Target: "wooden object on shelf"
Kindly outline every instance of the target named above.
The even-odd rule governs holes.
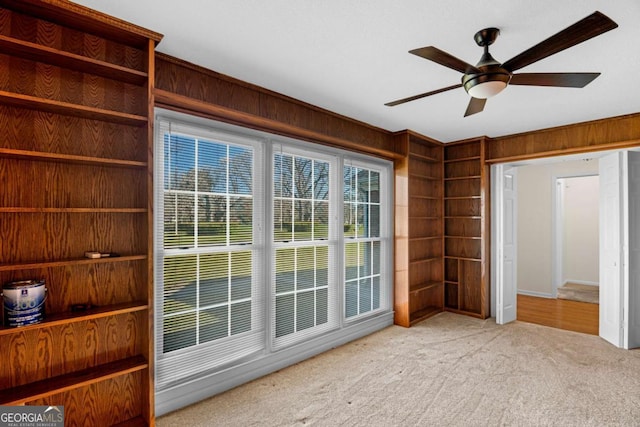
[[[0,364],[0,405],[63,405],[67,425],[154,425],[153,388],[152,185],[153,51],[160,35],[69,2],[58,0],[0,1],[0,123],[4,132],[0,148],[0,179],[4,185],[0,197],[0,283],[31,278],[45,279],[48,291],[43,322],[18,328],[0,327],[0,343],[6,363]],[[87,259],[82,255],[89,249],[122,254],[119,258]],[[73,312],[71,305],[90,304],[90,309]]]
[[[395,316],[395,323],[407,327],[443,310],[444,295],[443,280],[443,147],[440,143],[414,133],[406,131],[396,134],[397,151],[407,153],[405,157],[395,160],[395,300],[394,304]]]
[[[444,153],[444,211],[444,248],[445,266],[444,305],[446,310],[482,318],[490,316],[489,277],[488,270],[488,231],[487,227],[489,186],[487,168],[485,164],[485,138],[444,145]]]

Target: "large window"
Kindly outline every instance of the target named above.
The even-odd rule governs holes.
[[[390,163],[354,154],[198,119],[186,119],[175,112],[156,118],[156,190],[155,265],[156,389],[163,390],[218,372],[229,372],[229,368],[291,351],[297,345],[351,328],[360,321],[391,312],[391,206]]]

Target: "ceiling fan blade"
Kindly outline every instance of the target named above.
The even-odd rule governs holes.
[[[600,12],[597,11],[592,14],[532,47],[502,64],[502,67],[512,72],[573,46],[618,27],[616,23]]]
[[[409,53],[413,54],[432,61],[449,68],[453,69],[462,73],[479,73],[480,71],[474,66],[453,56],[450,54],[432,46],[420,48],[409,51]]]
[[[390,102],[384,104],[387,106],[393,106],[412,101],[426,97],[457,88],[462,87],[462,84],[458,84],[428,92],[401,99]]]
[[[582,88],[588,84],[600,75],[600,73],[520,73],[513,75],[509,83],[511,85],[544,86],[565,87]]]
[[[464,117],[466,117],[483,111],[484,107],[486,103],[486,99],[482,98],[477,98],[471,97],[470,101],[464,115]]]

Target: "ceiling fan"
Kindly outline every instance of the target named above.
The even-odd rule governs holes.
[[[499,33],[498,28],[488,28],[478,31],[473,38],[478,45],[484,48],[484,52],[479,62],[474,66],[463,61],[435,47],[431,46],[415,49],[408,52],[463,73],[461,83],[387,103],[386,106],[394,106],[461,87],[471,96],[464,117],[483,111],[487,99],[499,93],[509,85],[571,87],[582,88],[598,77],[601,73],[522,73],[514,74],[515,71],[533,63],[613,29],[619,25],[600,12],[596,11],[592,14],[503,63],[496,61],[489,52],[489,47],[496,39]]]

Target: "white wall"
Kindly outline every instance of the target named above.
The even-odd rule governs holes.
[[[555,178],[564,176],[594,174],[598,174],[598,164],[597,160],[587,161],[581,160],[538,165],[518,166],[517,235],[517,284],[518,290],[538,295],[555,297],[552,290],[552,260],[551,256],[553,247],[552,234],[553,227],[552,216],[552,190]]]
[[[599,176],[585,176],[564,179],[563,199],[564,211],[563,226],[564,230],[563,241],[563,282],[574,282],[586,284],[597,285],[599,280]]]

